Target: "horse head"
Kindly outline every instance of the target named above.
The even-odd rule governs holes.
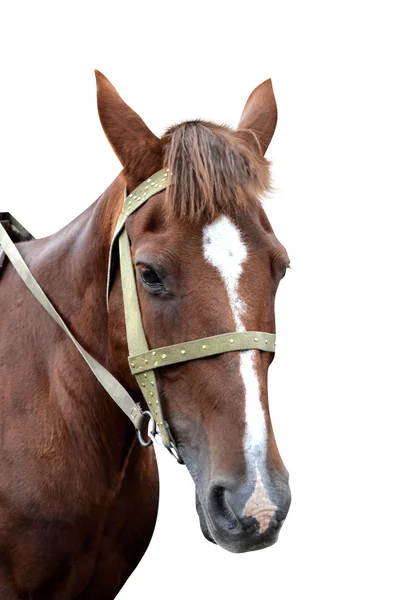
[[[143,326],[150,349],[230,332],[259,331],[275,333],[274,301],[278,286],[289,264],[288,255],[274,233],[260,199],[270,184],[270,166],[264,156],[274,132],[278,115],[270,79],[259,85],[248,98],[237,130],[200,120],[185,122],[170,128],[160,139],[152,133],[143,121],[121,98],[107,79],[97,71],[98,106],[101,122],[106,135],[123,166],[123,175],[128,194],[163,166],[170,172],[172,184],[158,193],[127,219],[126,228],[129,237]],[[164,414],[182,458],[195,482],[197,506],[201,527],[206,538],[233,552],[241,552],[265,547],[275,542],[290,505],[288,475],[277,448],[269,414],[267,379],[274,353],[246,350],[226,353],[157,369],[156,377]],[[126,338],[120,275],[116,268],[112,282],[109,301],[109,330],[114,359],[123,379],[135,394],[141,394],[127,368]]]

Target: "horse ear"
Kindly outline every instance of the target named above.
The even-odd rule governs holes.
[[[255,88],[248,99],[242,114],[238,127],[238,134],[242,134],[247,137],[248,141],[252,141],[259,151],[264,155],[270,143],[274,133],[277,121],[277,108],[271,80],[272,79],[268,79]],[[250,130],[251,134],[246,136],[245,132],[239,130]]]
[[[162,141],[153,134],[138,114],[134,111],[124,102],[108,79],[100,72],[95,70],[97,86],[97,101],[100,120],[104,131],[107,138],[123,166],[128,180],[133,179],[137,180],[144,179],[156,171],[162,168]]]

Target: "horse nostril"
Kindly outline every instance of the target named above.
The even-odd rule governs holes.
[[[237,516],[240,514],[235,505],[235,499],[229,490],[221,485],[215,485],[210,488],[208,502],[208,506],[210,514],[215,522],[225,530],[231,532],[256,531],[258,527],[256,519],[249,517]]]
[[[208,504],[210,512],[217,521],[222,525],[229,530],[232,530],[236,528],[238,524],[238,520],[235,513],[227,501],[226,494],[227,490],[222,486],[217,486],[213,485],[209,491]]]
[[[216,508],[220,508],[220,509],[224,506],[225,502],[225,490],[226,489],[221,486],[215,486],[211,492],[212,496],[211,500]]]

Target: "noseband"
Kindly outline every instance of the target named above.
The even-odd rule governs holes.
[[[0,223],[0,244],[17,272],[31,292],[54,320],[65,331],[105,390],[132,421],[137,431],[140,443],[144,446],[149,446],[154,442],[157,429],[163,445],[181,462],[177,446],[173,439],[169,426],[164,418],[155,374],[155,370],[159,368],[234,351],[253,350],[275,352],[275,334],[251,331],[226,333],[154,349],[149,348],[143,327],[132,260],[130,241],[125,227],[127,218],[136,211],[153,196],[165,189],[170,183],[171,174],[166,169],[162,169],[144,182],[128,195],[125,188],[122,211],[118,219],[110,248],[107,281],[107,308],[110,289],[112,261],[117,240],[122,284],[125,321],[129,355],[128,360],[131,373],[135,378],[149,410],[143,411],[139,405],[133,401],[123,386],[78,343],[35,279],[2,225]],[[149,439],[145,441],[142,435],[147,423],[147,416],[150,421]]]

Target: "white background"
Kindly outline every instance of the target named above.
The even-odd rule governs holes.
[[[164,450],[160,452],[161,498],[159,519],[150,548],[118,599],[162,597],[168,600],[258,597],[277,600],[308,599],[398,598],[399,487],[398,483],[399,321],[399,114],[398,25],[393,2],[281,2],[90,2],[35,2],[3,2],[0,17],[1,84],[0,209],[12,212],[37,238],[65,225],[97,198],[119,172],[119,165],[101,130],[96,111],[94,67],[104,72],[125,99],[158,135],[171,123],[196,116],[236,125],[248,95],[263,80],[272,76],[279,110],[278,128],[268,154],[272,161],[276,191],[268,200],[267,209],[277,234],[290,253],[293,269],[283,281],[277,299],[278,353],[270,373],[270,405],[279,447],[291,475],[293,504],[277,545],[268,549],[244,555],[233,555],[203,540],[195,513],[193,484],[185,468],[176,465]]]

